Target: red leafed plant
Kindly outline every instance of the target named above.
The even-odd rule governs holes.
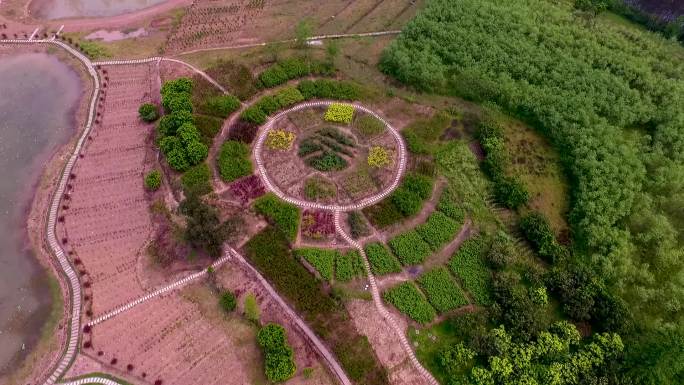
[[[306,210],[303,214],[302,219],[302,234],[309,238],[316,239],[327,238],[335,233],[335,229],[333,213],[329,211]]]
[[[237,180],[230,185],[230,192],[244,204],[253,199],[265,194],[265,189],[259,177],[255,175],[251,175]]]

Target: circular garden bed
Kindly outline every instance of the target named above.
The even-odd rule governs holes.
[[[255,147],[254,155],[261,174],[268,187],[286,200],[299,205],[327,209],[355,209],[369,205],[381,199],[396,187],[403,170],[405,159],[404,146],[398,133],[384,120],[370,110],[357,104],[325,102],[313,102],[300,104],[277,115],[261,128]]]

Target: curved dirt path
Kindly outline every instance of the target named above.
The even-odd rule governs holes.
[[[141,59],[123,60],[101,61],[91,63],[95,66],[108,65],[126,65],[147,63],[157,61],[167,61],[177,63],[185,66],[191,69],[196,73],[200,75],[213,85],[223,92],[224,94],[228,93],[226,89],[222,86],[215,80],[209,76],[203,71],[190,64],[180,60],[171,58],[159,57],[150,57],[152,58]]]

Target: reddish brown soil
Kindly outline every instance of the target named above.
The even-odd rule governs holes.
[[[69,183],[72,187],[63,203],[68,209],[61,209],[60,216],[64,216],[64,223],[58,226],[58,236],[65,245],[65,249],[82,262],[76,268],[86,274],[81,279],[92,286],[85,291],[92,299],[86,302],[86,311],[92,311],[93,315],[101,314],[140,296],[145,292],[136,278],[136,264],[152,229],[143,183],[143,175],[151,166],[154,154],[147,153],[145,142],[153,126],[141,123],[136,113],[140,104],[151,100],[153,94],[158,93],[150,79],[156,78],[154,65],[136,65],[132,66],[107,67],[103,78],[109,78],[97,111],[101,113],[82,152],[83,158],[78,160]]]

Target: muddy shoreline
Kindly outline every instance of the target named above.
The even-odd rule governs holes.
[[[45,241],[48,207],[61,171],[69,156],[82,129],[93,88],[92,82],[82,64],[65,52],[52,46],[38,45],[25,46],[13,45],[0,45],[0,58],[31,53],[49,54],[68,66],[75,72],[78,82],[79,95],[75,104],[65,113],[70,127],[59,141],[49,146],[36,157],[30,169],[29,184],[20,187],[18,197],[21,207],[20,214],[12,224],[21,238],[24,248],[24,253],[36,267],[40,275],[41,293],[40,302],[41,324],[30,325],[28,330],[33,330],[26,342],[26,348],[15,356],[7,366],[14,369],[11,373],[0,369],[0,382],[10,385],[30,383],[44,378],[60,355],[65,337],[64,333],[66,318],[70,305],[69,290]]]

